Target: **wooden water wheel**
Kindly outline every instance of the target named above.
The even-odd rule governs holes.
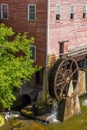
[[[72,58],[61,58],[57,60],[57,61],[52,68],[49,75],[49,92],[52,97],[55,98],[60,101],[61,99],[66,98],[67,98],[69,87],[69,86],[72,81],[73,87],[73,91],[75,90],[77,85],[78,79],[78,65],[76,61]]]

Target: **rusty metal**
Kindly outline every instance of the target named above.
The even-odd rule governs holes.
[[[67,98],[68,94],[69,86],[72,81],[73,87],[73,91],[75,91],[77,85],[78,79],[78,65],[76,61],[72,58],[61,58],[57,60],[57,61],[51,70],[49,76],[49,89],[50,95],[60,101],[61,100]]]

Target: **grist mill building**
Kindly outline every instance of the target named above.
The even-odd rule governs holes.
[[[0,22],[12,27],[16,33],[21,32],[21,33],[26,32],[28,32],[28,38],[33,37],[35,38],[35,42],[33,46],[32,45],[33,56],[33,60],[34,58],[36,64],[42,66],[42,71],[35,74],[35,85],[40,83],[43,87],[46,81],[48,69],[52,66],[57,59],[63,54],[67,55],[67,53],[68,53],[75,57],[76,61],[78,62],[82,60],[86,57],[86,51],[83,53],[81,50],[85,49],[87,44],[87,0],[36,0],[0,0]],[[83,75],[83,80],[84,78],[84,73]],[[82,55],[78,55],[82,53]]]

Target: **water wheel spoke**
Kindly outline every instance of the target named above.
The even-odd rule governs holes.
[[[59,76],[61,75],[57,75],[56,78],[58,81],[62,81],[61,76],[63,75]]]
[[[65,83],[67,82],[65,81],[62,82],[54,85],[56,86],[54,87],[58,87],[64,84]]]
[[[69,69],[68,69],[61,75],[64,76],[65,79],[71,75],[72,71]]]
[[[78,68],[76,68],[72,73],[70,76],[71,79],[78,70]]]
[[[66,82],[63,87],[64,91],[69,85],[68,82],[67,84]]]
[[[58,73],[59,73],[62,77],[63,73],[65,73],[66,69],[60,69]]]
[[[78,81],[77,80],[73,80],[71,81],[77,83]]]
[[[68,71],[66,70],[67,71],[63,72],[62,76],[67,76],[68,75]]]
[[[69,69],[68,71],[68,75],[69,77],[72,73],[71,69]]]
[[[61,71],[57,72],[60,73],[58,74],[62,76],[62,72]]]
[[[68,90],[69,86],[69,84],[66,84],[64,88],[65,91]]]
[[[58,90],[64,90],[64,89],[66,85],[66,83],[64,83],[61,87],[57,86],[55,88],[56,92]]]
[[[63,97],[63,90],[61,90],[60,95],[60,97],[64,98]]]
[[[74,62],[72,61],[71,60],[70,69],[71,71],[72,69],[72,67]]]
[[[60,90],[61,90],[61,87],[55,87],[55,91]]]
[[[67,67],[70,63],[70,61],[65,61],[62,65],[63,68],[64,66]]]

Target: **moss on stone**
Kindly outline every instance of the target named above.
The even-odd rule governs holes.
[[[0,127],[2,127],[5,123],[5,122],[4,118],[0,115]]]

